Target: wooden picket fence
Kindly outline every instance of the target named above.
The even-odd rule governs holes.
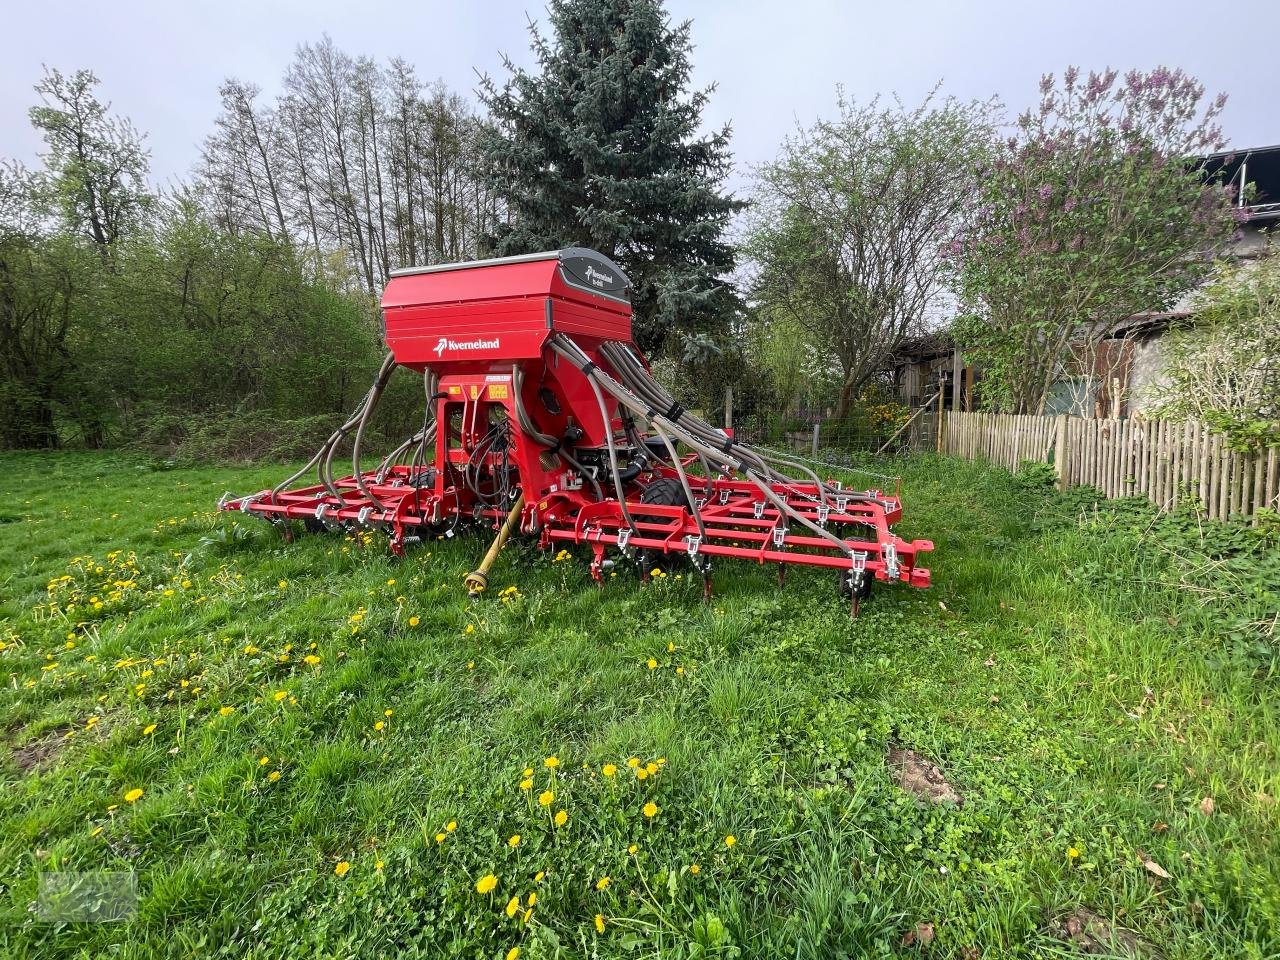
[[[1166,509],[1196,498],[1208,519],[1221,519],[1233,516],[1256,518],[1259,510],[1280,508],[1280,452],[1274,447],[1253,455],[1225,449],[1222,437],[1202,424],[1130,419],[1091,419],[1067,416],[1032,416],[977,413],[946,414],[939,436],[939,451],[971,459],[982,458],[1015,471],[1024,460],[1054,464],[1061,487],[1091,484],[1110,498],[1139,495]]]

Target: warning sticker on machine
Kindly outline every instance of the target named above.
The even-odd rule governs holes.
[[[491,400],[508,400],[509,392],[507,384],[491,384],[488,389],[488,395]]]

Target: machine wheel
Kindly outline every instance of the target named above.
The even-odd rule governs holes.
[[[861,586],[855,591],[852,581],[853,570],[837,570],[839,592],[842,597],[851,598],[856,594],[856,600],[861,601],[865,600],[870,596],[875,578],[871,572],[864,569]]]
[[[668,506],[690,506],[679,479],[669,478],[661,478],[650,483],[641,495],[640,502],[646,504]],[[674,569],[682,555],[644,549],[637,554],[638,569],[643,577],[655,568],[667,573]]]

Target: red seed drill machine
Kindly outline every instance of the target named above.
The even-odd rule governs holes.
[[[631,341],[630,283],[618,265],[594,251],[576,248],[529,255],[394,271],[381,301],[389,353],[362,404],[300,471],[268,490],[242,497],[224,496],[218,507],[266,518],[290,538],[295,520],[311,529],[384,530],[395,555],[424,537],[451,536],[462,524],[486,524],[499,531],[482,563],[465,581],[473,596],[485,590],[489,569],[506,539],[517,531],[549,549],[584,543],[592,552],[591,573],[598,583],[616,555],[636,564],[642,578],[685,561],[703,576],[706,597],[711,597],[712,558],[727,557],[777,565],[780,581],[787,563],[830,568],[855,612],[876,580],[928,587],[931,574],[916,563],[919,554],[934,548],[929,540],[902,541],[891,530],[902,514],[899,496],[824,481],[805,463],[738,442],[685,410],[654,378]],[[371,469],[362,469],[363,440],[370,416],[396,366],[422,376],[427,400],[423,426]],[[334,453],[351,437],[352,476],[333,479]],[[294,487],[313,468],[318,483]]]

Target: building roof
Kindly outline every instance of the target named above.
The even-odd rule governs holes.
[[[1254,195],[1240,205],[1246,209],[1250,222],[1267,222],[1280,219],[1280,144],[1270,146],[1241,148],[1211,154],[1201,159],[1207,177],[1221,178],[1224,183],[1234,183],[1237,187],[1252,185]]]

